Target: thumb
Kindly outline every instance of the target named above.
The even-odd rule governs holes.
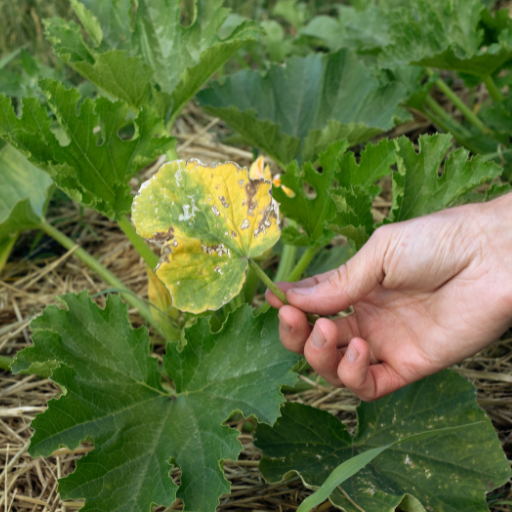
[[[383,263],[386,249],[389,245],[390,236],[387,229],[379,228],[359,252],[344,265],[332,271],[312,277],[296,284],[286,292],[286,297],[289,303],[305,312],[315,313],[321,315],[332,315],[344,310],[361,300],[377,285],[383,281],[384,277]]]

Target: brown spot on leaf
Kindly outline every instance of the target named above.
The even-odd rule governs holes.
[[[170,226],[167,232],[155,232],[152,238],[152,241],[165,243],[166,242],[173,239],[174,237],[174,230],[173,226]]]
[[[249,216],[254,216],[254,211],[257,207],[257,203],[253,199],[257,193],[259,188],[264,181],[262,178],[257,180],[249,180],[245,187],[247,195],[247,211]]]

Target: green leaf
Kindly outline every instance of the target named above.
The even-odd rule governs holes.
[[[244,70],[229,77],[223,84],[215,83],[198,94],[197,98],[208,113],[219,117],[241,134],[248,143],[261,149],[274,158],[282,167],[299,157],[303,161],[314,161],[319,153],[336,140],[347,139],[351,145],[367,140],[376,135],[391,128],[409,115],[398,106],[407,96],[403,85],[388,82],[384,86],[349,50],[341,50],[335,53],[325,55],[313,54],[304,58],[293,57],[287,61],[285,66],[273,65],[264,77],[257,71]]]
[[[438,512],[467,512],[487,510],[485,493],[505,483],[510,476],[510,469],[491,422],[477,405],[475,389],[468,381],[454,372],[446,370],[371,403],[362,403],[358,408],[358,426],[356,436],[352,438],[343,424],[335,417],[326,412],[296,403],[287,403],[282,409],[282,416],[273,427],[262,425],[257,428],[255,443],[265,455],[260,463],[260,470],[269,482],[279,482],[291,471],[298,472],[307,486],[315,489],[321,486],[333,470],[341,463],[359,454],[364,454],[412,435],[431,430],[473,425],[456,431],[451,430],[440,432],[427,442],[421,439],[405,441],[387,449],[386,453],[376,458],[331,494],[329,498],[335,506],[347,512],[392,512],[401,504],[401,509],[418,511],[431,510]]]
[[[247,21],[240,24],[227,37],[219,38],[218,32],[229,13],[220,0],[200,0],[194,4],[196,10],[191,24],[185,28],[181,23],[181,3],[177,0],[138,0],[135,11],[129,1],[109,2],[90,0],[79,3],[75,0],[75,10],[92,39],[95,47],[85,43],[75,23],[56,18],[47,22],[47,37],[52,41],[55,52],[80,74],[114,97],[124,100],[133,108],[138,109],[152,96],[153,107],[161,109],[160,113],[175,118],[186,104],[219,67],[223,64],[246,42],[257,38],[260,33],[253,22]]]
[[[176,391],[171,395],[163,390],[157,359],[150,356],[150,342],[146,328],[133,330],[129,324],[127,307],[115,296],[109,296],[103,311],[84,292],[79,295],[66,295],[60,298],[65,310],[50,305],[32,324],[34,346],[18,354],[13,365],[14,372],[26,371],[35,365],[52,363],[54,368],[51,379],[61,387],[64,395],[49,402],[48,410],[31,422],[35,431],[29,450],[32,456],[49,455],[63,445],[73,449],[86,439],[93,441],[95,449],[78,461],[76,471],[58,484],[61,499],[86,499],[84,510],[148,512],[152,505],[170,506],[177,496],[184,500],[186,510],[212,512],[218,504],[220,495],[231,490],[223,474],[222,459],[237,459],[242,446],[237,439],[239,432],[222,424],[235,410],[247,417],[253,415],[261,422],[274,423],[284,398],[279,391],[279,384],[293,385],[297,377],[288,370],[300,359],[284,349],[279,341],[277,313],[271,312],[254,318],[249,307],[241,308],[228,317],[221,332],[211,333],[207,319],[201,319],[186,332],[187,343],[180,353],[176,344],[168,344],[162,370],[174,383]],[[181,483],[179,488],[169,476],[174,465],[181,469]]]
[[[51,195],[52,187],[52,181],[48,174],[34,166],[20,153],[11,146],[7,145],[0,149],[0,174],[2,178],[2,184],[0,188],[0,239],[19,231],[37,228],[40,224],[45,212],[46,207]]]
[[[261,256],[277,242],[280,236],[278,206],[271,196],[271,183],[263,179],[250,179],[247,170],[232,163],[207,166],[194,159],[187,163],[181,160],[164,164],[153,178],[142,185],[139,194],[133,201],[132,219],[139,235],[163,245],[162,259],[155,273],[171,292],[173,305],[180,310],[199,313],[208,309],[217,310],[241,292],[250,258]]]
[[[134,121],[129,121],[127,105],[119,101],[114,103],[100,97],[94,101],[88,98],[82,102],[77,89],[66,89],[61,83],[50,80],[42,80],[39,85],[48,98],[48,102],[70,143],[63,147],[50,129],[51,120],[35,98],[23,99],[23,116],[17,119],[12,108],[10,100],[4,96],[0,96],[0,135],[21,152],[34,164],[50,174],[58,187],[79,203],[96,209],[110,218],[129,212],[132,201],[128,182],[135,173],[152,162],[174,144],[174,139],[167,137],[155,137],[164,131],[163,123],[149,108],[143,107]],[[135,127],[135,136],[129,140],[120,139],[119,130],[133,123]]]
[[[509,30],[502,30],[494,43],[487,46],[482,46],[483,31],[478,29],[484,7],[479,0],[411,0],[406,7],[389,11],[387,17],[391,23],[389,33],[392,43],[383,47],[379,60],[380,67],[394,68],[410,64],[415,64],[457,71],[482,77],[494,73],[512,58],[512,40]]]
[[[317,171],[309,161],[302,168],[295,162],[287,166],[286,173],[281,176],[281,184],[294,192],[293,198],[289,196],[281,187],[274,187],[273,194],[275,198],[280,204],[280,211],[287,217],[300,225],[302,232],[294,227],[287,227],[283,229],[283,241],[288,244],[295,245],[304,245],[318,247],[326,245],[334,235],[324,228],[325,222],[333,218],[335,211],[334,205],[329,195],[329,189],[333,187],[342,156],[346,150],[348,145],[345,140],[331,144],[320,156],[319,161],[322,168],[322,172]],[[304,182],[313,189],[314,196],[312,199],[304,188]]]
[[[342,188],[331,191],[331,196],[334,201],[337,211],[336,215],[327,226],[328,229],[345,237],[350,241],[356,252],[363,246],[370,237],[374,229],[374,222],[372,212],[372,197],[368,194],[367,190],[360,185],[356,185],[349,188]]]
[[[396,161],[394,140],[383,139],[375,144],[367,144],[361,153],[359,163],[357,163],[353,152],[347,152],[340,161],[340,168],[337,175],[339,187],[361,186],[374,198],[381,192],[381,188],[375,183],[380,179],[388,175],[392,172],[391,167]]]
[[[324,273],[337,268],[346,263],[353,255],[352,248],[348,245],[341,245],[339,246],[335,246],[331,248],[325,248],[318,252],[307,268],[304,275],[308,277],[318,274]]]
[[[493,103],[492,105],[482,108],[480,114],[483,120],[488,127],[496,131],[507,135],[511,138],[512,134],[512,96],[508,95],[503,101]]]
[[[398,173],[393,173],[393,203],[389,218],[390,222],[398,222],[438,211],[454,204],[466,194],[482,183],[500,175],[502,170],[497,164],[485,161],[483,157],[477,156],[467,161],[469,152],[462,148],[447,154],[451,146],[451,135],[436,134],[432,136],[423,135],[419,139],[419,153],[415,151],[413,143],[404,137],[395,140],[397,155]],[[440,178],[439,174],[442,163],[444,168]]]

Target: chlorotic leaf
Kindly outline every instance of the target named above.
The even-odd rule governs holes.
[[[271,197],[271,183],[263,179],[255,180],[250,179],[247,170],[231,162],[215,166],[203,165],[198,160],[172,162],[162,166],[156,175],[142,186],[138,196],[133,200],[132,218],[138,233],[145,238],[163,244],[162,259],[155,272],[171,293],[174,306],[180,310],[198,313],[208,309],[215,310],[228,302],[240,292],[244,281],[249,259],[260,256],[277,242],[280,236],[278,204]]]
[[[467,161],[468,151],[461,148],[450,153],[445,161],[447,153],[451,146],[451,135],[436,134],[432,136],[423,135],[419,139],[419,153],[416,153],[412,142],[404,137],[395,140],[397,155],[398,173],[393,173],[393,203],[389,219],[393,222],[401,221],[435,212],[454,204],[466,194],[482,183],[500,175],[502,170],[497,164],[485,161],[480,155]],[[438,174],[444,159],[444,169],[441,178]]]
[[[282,416],[273,426],[259,425],[254,443],[264,454],[259,467],[268,482],[277,482],[292,471],[298,472],[306,485],[314,489],[319,488],[333,470],[343,462],[353,457],[388,445],[406,437],[435,429],[445,429],[467,425],[465,428],[442,431],[427,441],[421,437],[390,447],[334,491],[329,498],[336,507],[348,512],[393,512],[397,508],[417,511],[434,510],[438,512],[467,512],[487,509],[485,493],[505,483],[510,478],[510,468],[491,422],[477,405],[475,389],[467,380],[452,371],[446,370],[402,389],[372,403],[362,403],[358,408],[358,428],[354,439],[337,418],[324,411],[296,403],[287,403],[282,409]]]
[[[264,77],[257,71],[242,71],[231,76],[222,83],[214,83],[197,95],[199,102],[208,113],[219,117],[237,131],[251,144],[261,149],[274,158],[282,167],[299,157],[302,162],[315,160],[318,154],[334,141],[346,138],[351,146],[366,140],[392,127],[409,116],[399,105],[406,97],[406,91],[402,84],[387,81],[383,86],[378,80],[351,51],[343,49],[335,53],[325,55],[313,54],[304,58],[292,57],[287,61],[285,66],[273,65]]]
[[[297,377],[289,370],[300,358],[282,347],[278,334],[278,316],[272,311],[254,318],[249,307],[240,308],[229,316],[220,332],[211,334],[208,319],[201,319],[186,332],[187,344],[180,353],[176,344],[168,344],[162,370],[174,383],[176,390],[172,395],[162,389],[158,360],[150,356],[150,342],[146,328],[133,330],[129,324],[127,308],[117,296],[109,296],[104,311],[94,304],[86,293],[60,297],[65,310],[50,305],[32,324],[34,346],[18,353],[12,369],[19,372],[45,364],[54,368],[51,378],[63,391],[62,397],[50,401],[46,412],[37,416],[31,426],[35,430],[29,450],[32,456],[49,455],[63,445],[73,450],[86,438],[94,443],[94,450],[78,461],[75,472],[58,482],[61,499],[85,499],[84,511],[148,512],[153,504],[169,507],[177,497],[183,500],[187,511],[214,512],[221,494],[230,492],[230,485],[223,475],[222,459],[237,459],[242,447],[237,438],[240,432],[222,424],[235,410],[247,417],[253,414],[260,422],[273,423],[279,414],[279,406],[285,400],[279,390],[279,384],[293,385]],[[170,476],[173,466],[181,468],[181,483],[179,487]]]
[[[27,98],[22,101],[22,117],[17,119],[9,99],[0,95],[0,135],[22,153],[35,165],[48,172],[58,187],[65,191],[71,198],[84,205],[96,209],[110,218],[129,212],[132,200],[128,182],[134,173],[148,165],[175,143],[171,137],[157,137],[164,129],[162,121],[147,107],[142,108],[135,120],[130,121],[127,105],[119,101],[113,102],[101,97],[94,101],[88,98],[82,102],[77,89],[67,89],[58,82],[46,79],[40,82],[41,88],[47,96],[49,105],[54,112],[69,143],[62,146],[50,129],[51,120],[44,109],[35,98]],[[135,126],[135,136],[129,140],[121,139],[118,132],[132,122]]]
[[[374,222],[372,212],[372,197],[368,194],[367,190],[360,185],[356,185],[349,188],[343,188],[332,190],[331,195],[334,201],[337,211],[337,213],[332,222],[327,225],[327,229],[346,237],[351,242],[355,250],[359,250],[366,242],[374,231]]]
[[[130,1],[106,2],[95,0],[83,0],[83,4],[75,0],[75,10],[97,47],[90,47],[83,39],[75,23],[56,18],[46,23],[47,36],[51,41],[57,54],[79,73],[112,96],[127,102],[133,108],[138,109],[151,98],[152,106],[162,114],[175,117],[206,81],[244,44],[259,37],[260,31],[252,21],[246,21],[235,27],[233,31],[224,38],[218,37],[218,31],[229,13],[220,0],[200,0],[194,4],[196,11],[188,27],[182,25],[181,1],[175,0],[139,0],[134,9]],[[104,35],[101,45],[97,45],[100,33]]]
[[[284,215],[298,223],[302,230],[302,234],[297,228],[288,227],[283,230],[283,241],[288,244],[297,245],[322,246],[326,245],[334,234],[325,229],[325,223],[333,218],[335,211],[334,203],[329,195],[329,191],[333,186],[342,156],[346,150],[348,145],[347,141],[341,141],[332,144],[320,155],[319,160],[322,170],[321,174],[308,162],[301,169],[295,161],[287,167],[286,173],[281,176],[281,183],[295,194],[291,197],[281,188],[274,188],[274,196],[279,203],[281,211]],[[308,184],[314,191],[315,196],[311,198],[304,190],[304,183]]]
[[[50,198],[53,185],[52,181],[48,174],[30,163],[25,157],[11,146],[7,145],[0,149],[0,174],[2,178],[0,189],[0,239],[17,232],[35,228],[39,226],[44,216],[46,206]]]

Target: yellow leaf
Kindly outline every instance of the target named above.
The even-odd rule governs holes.
[[[263,156],[259,156],[251,165],[249,172],[250,179],[264,179],[268,181],[272,181],[271,171],[269,166],[264,164],[264,160]]]
[[[197,313],[210,309],[215,310],[228,302],[240,292],[244,281],[249,259],[260,256],[274,245],[280,237],[278,222],[278,204],[271,198],[271,183],[263,179],[250,179],[247,170],[231,162],[213,166],[205,165],[196,160],[171,162],[164,165],[153,178],[143,184],[132,206],[132,219],[139,235],[162,245],[162,259],[155,272],[171,293],[174,306],[181,310]]]

